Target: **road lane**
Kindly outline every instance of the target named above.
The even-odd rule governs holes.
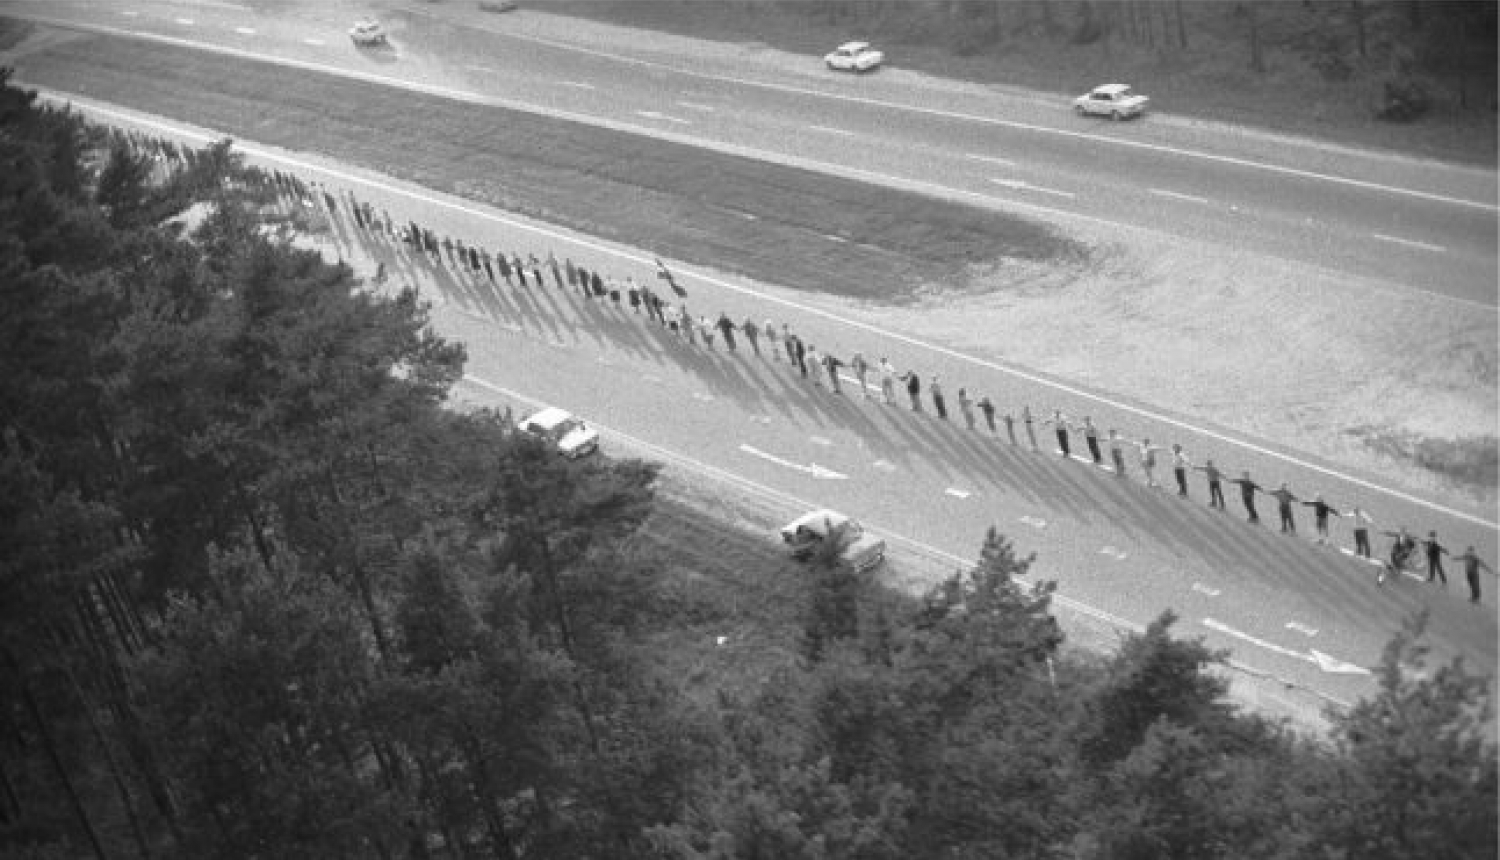
[[[770,156],[783,152],[829,166],[847,165],[871,181],[915,182],[957,193],[985,185],[993,192],[976,198],[987,205],[1038,206],[1137,228],[1166,231],[1385,280],[1398,289],[1417,289],[1491,307],[1496,303],[1496,237],[1492,182],[1448,187],[1448,173],[1434,170],[1418,173],[1424,187],[1385,184],[1410,177],[1412,169],[1378,158],[1344,159],[1345,175],[1329,174],[1217,152],[1196,154],[1125,136],[1151,136],[1145,126],[1113,127],[1069,117],[1063,122],[1093,124],[1098,130],[997,121],[982,108],[921,110],[872,95],[830,97],[816,88],[765,85],[722,75],[704,76],[657,64],[623,62],[604,52],[581,50],[513,33],[487,20],[484,24],[527,50],[485,54],[486,73],[475,73],[477,91],[582,113],[643,121],[647,130],[755,149]],[[462,53],[466,43],[447,28],[432,34],[413,26],[399,68],[379,67],[382,75],[417,76],[433,70],[414,54]],[[689,94],[696,104],[734,106],[711,116],[686,118],[663,111],[664,93]],[[1023,176],[988,177],[971,170],[973,151],[1003,152]],[[313,61],[355,71],[370,65],[341,41]],[[872,78],[845,87],[881,88]],[[1172,189],[1176,198],[1151,194],[1152,188]],[[912,159],[914,150],[936,158]]]
[[[899,533],[936,534],[961,557],[972,555],[976,531],[989,522],[1015,523],[1014,529],[1034,530],[1022,518],[1047,521],[1037,532],[1071,594],[1099,595],[1101,605],[1141,598],[1142,583],[1165,583],[1167,598],[1143,597],[1140,620],[1175,598],[1209,601],[1199,584],[1242,605],[1234,614],[1194,604],[1197,625],[1225,641],[1239,638],[1203,624],[1205,618],[1285,648],[1291,621],[1318,630],[1321,637],[1348,626],[1353,632],[1325,652],[1345,661],[1365,662],[1402,611],[1431,600],[1438,615],[1442,648],[1476,654],[1493,664],[1493,628],[1453,599],[1430,589],[1374,590],[1364,573],[1326,552],[1229,522],[1226,517],[1105,478],[1086,467],[988,446],[947,426],[916,424],[859,403],[831,406],[813,397],[826,397],[716,359],[692,364],[687,380],[672,377],[688,360],[641,333],[635,320],[569,321],[569,313],[614,313],[579,309],[573,297],[548,293],[506,300],[501,324],[490,320],[472,289],[448,285],[445,308],[472,305],[463,317],[479,327],[470,343],[504,347],[486,363],[523,373],[531,385],[537,368],[557,369],[561,376],[533,390],[568,403],[576,398],[586,416],[618,409],[628,421],[643,421],[650,432],[675,434],[672,443],[690,451],[696,445],[727,443],[707,451],[731,470],[752,471],[718,423],[783,432],[758,441],[793,455],[861,477],[862,494],[836,497],[841,505]],[[870,353],[886,350],[902,365],[942,372],[946,380],[972,380],[1002,402],[1053,402],[1075,396],[1054,387],[1039,391],[1037,378],[999,374],[994,368],[841,318],[836,313],[757,289],[749,291],[683,271],[700,307],[782,315],[823,310],[797,319],[797,328],[843,355],[856,345]],[[627,249],[606,255],[597,241],[563,236],[548,228],[517,228],[500,216],[480,217],[471,205],[454,202],[444,208],[457,230],[510,231],[511,241],[568,242],[613,270],[650,278],[649,261]],[[1305,673],[1336,694],[1348,693],[1351,678],[1321,679],[1319,665],[1270,651],[1291,673]],[[754,476],[826,497],[823,483],[796,483],[767,463]],[[1128,411],[1097,412],[1139,433],[1153,420]],[[1195,454],[1225,440],[1212,432],[1188,442]],[[1319,617],[1275,609],[1275,599],[1317,609]],[[434,207],[433,196],[394,195],[404,206]],[[928,503],[914,526],[909,505],[919,487]],[[648,395],[645,403],[614,405],[621,391]],[[702,414],[680,421],[689,402],[715,420],[701,427]],[[1432,511],[1415,511],[1410,522],[1433,521]],[[1116,409],[1081,396],[1082,408]],[[1139,567],[1097,568],[1101,559]],[[1100,552],[1107,545],[1127,554],[1123,560]],[[540,343],[550,357],[526,359]],[[583,388],[570,395],[568,379],[578,379]],[[968,497],[946,492],[960,481]],[[812,441],[813,434],[834,443],[836,450]],[[641,386],[643,368],[657,379]],[[1234,647],[1257,647],[1242,639]]]

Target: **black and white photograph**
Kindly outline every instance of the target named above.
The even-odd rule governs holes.
[[[1500,178],[1500,0],[0,0],[0,859],[74,860],[1500,860]]]

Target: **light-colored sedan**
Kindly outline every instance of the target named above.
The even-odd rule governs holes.
[[[554,407],[548,407],[522,419],[518,426],[522,430],[554,445],[559,452],[568,458],[578,458],[597,451],[599,438],[598,432],[564,410]]]
[[[820,509],[806,514],[780,529],[781,538],[791,549],[793,557],[802,561],[808,560],[833,533],[840,532],[842,540],[839,556],[857,571],[862,572],[876,567],[885,559],[886,541],[866,533],[860,523],[840,513],[827,509]]]
[[[355,23],[349,31],[350,38],[356,46],[362,47],[381,46],[387,44],[387,37],[382,26],[376,19],[364,19]]]
[[[1114,120],[1118,120],[1143,115],[1150,98],[1133,92],[1129,85],[1115,83],[1097,87],[1089,93],[1074,99],[1074,110],[1081,115],[1093,115],[1106,116]]]
[[[883,52],[875,49],[866,41],[851,41],[840,46],[835,50],[825,56],[825,62],[829,69],[844,71],[865,72],[878,68],[884,61]]]

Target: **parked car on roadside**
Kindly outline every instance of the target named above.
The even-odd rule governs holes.
[[[1104,116],[1117,120],[1143,115],[1150,98],[1133,92],[1129,85],[1115,83],[1100,86],[1073,101],[1074,109],[1079,115],[1093,115]]]
[[[886,541],[866,533],[860,523],[850,517],[828,509],[820,509],[808,513],[780,529],[781,538],[791,549],[793,558],[806,562],[833,534],[839,534],[841,542],[840,557],[857,571],[862,572],[876,567],[885,559]]]
[[[350,38],[356,46],[361,47],[382,46],[387,44],[387,37],[381,24],[376,19],[362,19],[354,24],[349,31]]]
[[[598,450],[599,433],[561,408],[548,407],[522,419],[518,425],[520,429],[552,444],[564,457],[575,458],[585,456]]]
[[[865,41],[851,41],[840,46],[824,58],[828,68],[841,71],[866,72],[877,68],[884,62],[884,54]]]

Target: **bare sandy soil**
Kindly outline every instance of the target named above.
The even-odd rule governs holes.
[[[889,305],[851,299],[819,300],[880,325],[1198,419],[1341,463],[1443,502],[1492,511],[1496,502],[1497,338],[1495,313],[1330,272],[1214,246],[1144,234],[1104,234],[1089,225],[1068,224],[1068,233],[1094,250],[1088,264],[1052,265],[1011,261],[969,275],[966,284],[932,283],[916,304]],[[724,45],[525,10],[506,23],[533,34],[590,46],[647,44],[686,63],[723,63]],[[787,68],[790,56],[760,47],[732,59],[741,67]],[[484,19],[470,7],[434,5],[427,10]],[[442,74],[441,58],[427,58],[423,70]]]
[[[872,309],[864,302],[850,302],[843,312],[993,359],[1034,369],[1271,441],[1373,474],[1437,500],[1492,511],[1496,505],[1499,341],[1496,313],[1364,279],[1218,246],[1133,233],[1102,233],[1086,225],[1067,225],[1068,233],[1094,249],[1088,266],[1042,266],[1018,261],[972,275],[962,294],[943,283],[931,283],[927,299],[913,306]],[[526,9],[506,21],[507,28],[600,50],[644,45],[685,64],[731,64],[737,73],[775,74],[804,65],[799,56],[758,43],[732,45]],[[484,16],[434,4],[427,11],[484,24]],[[1244,128],[1236,133],[1272,137],[1282,133]],[[948,87],[968,84],[932,78],[932,86]]]

